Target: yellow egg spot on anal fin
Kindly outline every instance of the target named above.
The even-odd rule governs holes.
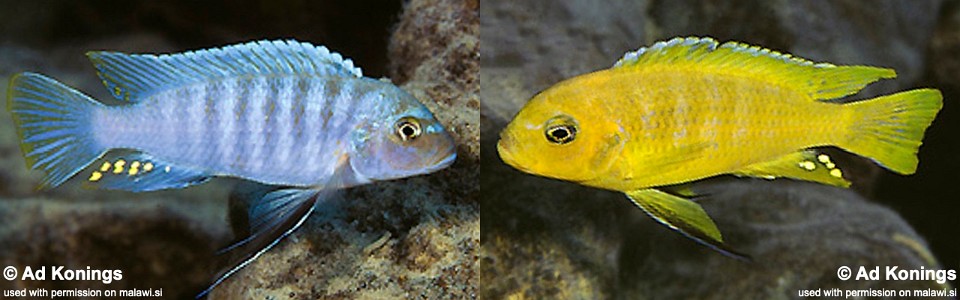
[[[154,165],[150,162],[146,162],[143,166],[143,171],[146,172],[151,171],[153,169]]]
[[[842,171],[839,169],[833,169],[831,170],[830,171],[830,175],[837,178],[842,178]]]
[[[170,172],[171,169],[170,166],[166,166],[164,170],[164,172]]]
[[[817,157],[818,161],[825,164],[830,163],[831,161],[829,156],[825,154],[819,154]]]
[[[138,169],[141,165],[142,164],[138,161],[133,161],[135,162],[132,162],[129,170],[128,175],[132,176],[137,174],[139,171],[139,169]]]
[[[88,180],[92,182],[95,182],[101,179],[102,177],[102,173],[98,171],[95,171],[91,173],[91,175]]]
[[[101,172],[107,172],[111,167],[112,166],[110,162],[109,161],[105,161],[102,165],[99,170]]]
[[[789,178],[822,183],[834,186],[847,187],[851,184],[842,178],[831,175],[831,169],[824,167],[810,150],[805,150],[786,155],[773,160],[754,164],[733,172],[733,175],[742,176],[748,176],[758,178],[767,178],[767,176],[771,176],[779,178]]]
[[[828,162],[824,164],[826,165],[825,166],[829,169],[833,169],[837,166],[832,162]]]
[[[114,164],[114,168],[113,173],[116,174],[122,173],[124,169],[125,161],[123,160],[119,160]]]

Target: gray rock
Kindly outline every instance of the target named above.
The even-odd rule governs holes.
[[[211,298],[236,299],[261,298],[302,298],[400,299],[404,298],[445,299],[476,298],[478,286],[477,263],[480,244],[479,177],[479,84],[477,77],[479,66],[477,1],[421,0],[408,2],[390,42],[391,78],[423,102],[451,132],[458,144],[458,159],[451,168],[426,176],[372,184],[351,189],[340,199],[326,205],[290,237],[213,291]]]
[[[626,224],[627,231],[620,249],[619,278],[620,295],[632,298],[639,296],[654,298],[712,298],[719,299],[740,298],[753,299],[796,298],[800,289],[942,289],[948,289],[950,285],[927,281],[862,280],[839,280],[837,274],[840,267],[847,266],[856,271],[862,266],[870,270],[879,267],[897,266],[901,269],[939,268],[936,260],[927,248],[927,244],[896,212],[868,201],[851,190],[792,180],[775,180],[719,178],[702,184],[696,191],[704,195],[700,202],[715,220],[729,245],[751,256],[752,262],[738,261],[707,250],[680,236],[665,230],[640,213],[637,221]]]

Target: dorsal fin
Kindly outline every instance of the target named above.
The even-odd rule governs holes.
[[[616,62],[613,68],[653,68],[660,67],[683,68],[731,76],[745,76],[779,85],[789,86],[804,91],[814,99],[823,100],[839,98],[856,93],[866,85],[882,78],[893,78],[897,76],[893,69],[864,66],[837,66],[827,63],[817,63],[757,46],[752,46],[736,42],[727,42],[721,45],[711,38],[688,37],[690,38],[675,38],[665,42],[661,41],[649,47],[626,53],[623,58]]]
[[[127,54],[115,52],[87,52],[88,57],[92,61],[105,85],[114,96],[121,100],[135,102],[158,91],[178,85],[225,77],[248,75],[296,75],[362,77],[361,69],[354,67],[352,61],[330,51],[325,46],[317,46],[292,40],[285,41],[258,41],[224,47],[164,55],[138,54]]]

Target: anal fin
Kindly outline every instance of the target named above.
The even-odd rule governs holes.
[[[203,171],[175,165],[155,158],[145,153],[137,152],[129,153],[119,153],[115,150],[92,164],[94,168],[86,175],[86,184],[97,188],[113,190],[123,190],[137,192],[182,188],[206,182],[211,176]]]
[[[689,200],[672,195],[656,189],[642,189],[644,190],[629,191],[625,193],[632,202],[657,221],[704,245],[730,257],[747,260],[746,256],[731,249],[724,244],[721,233],[713,221],[707,214],[700,205]]]
[[[843,172],[838,168],[833,160],[827,154],[819,154],[813,150],[804,150],[798,152],[792,153],[770,161],[750,165],[733,173],[734,175],[764,178],[769,179],[783,177],[816,182],[834,186],[845,187],[849,187],[851,183],[843,178]]]

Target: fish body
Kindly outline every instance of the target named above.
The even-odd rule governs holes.
[[[55,187],[93,164],[85,182],[96,187],[137,192],[188,187],[218,176],[237,177],[267,187],[249,205],[250,236],[227,249],[245,249],[245,261],[224,273],[204,294],[295,230],[330,191],[362,184],[429,173],[449,166],[456,157],[454,141],[423,103],[389,82],[364,77],[351,61],[320,46],[293,41],[261,41],[191,52],[163,55],[88,52],[106,88],[124,104],[108,106],[46,76],[25,72],[12,77],[7,96],[28,166],[46,172],[41,187]]]
[[[106,148],[133,148],[149,153],[158,159],[220,175],[238,177],[264,183],[305,187],[323,185],[343,162],[333,158],[350,155],[355,130],[363,130],[374,120],[390,120],[395,111],[393,99],[402,99],[404,92],[389,83],[368,78],[314,77],[290,75],[270,77],[233,77],[192,84],[163,91],[151,96],[135,105],[106,107],[95,113],[92,126],[93,138]],[[354,174],[341,182],[347,186],[367,183],[381,174]],[[426,110],[411,110],[409,114],[422,118],[432,118]],[[425,131],[442,132],[442,126],[433,122]]]
[[[918,162],[916,155],[924,132],[942,106],[942,95],[935,89],[920,89],[849,103],[826,101],[854,94],[873,81],[897,76],[893,70],[866,66],[839,66],[813,62],[753,46],[730,42],[721,45],[709,38],[677,38],[626,54],[613,68],[574,77],[550,87],[532,98],[501,134],[497,152],[506,163],[529,173],[626,193],[637,205],[660,222],[714,248],[725,251],[719,231],[700,206],[671,192],[668,187],[722,174],[768,178],[784,177],[818,182],[838,186],[849,186],[841,170],[830,157],[810,148],[825,146],[836,146],[869,158],[897,173],[908,174],[915,172]]]
[[[341,187],[426,173],[449,165],[455,157],[453,141],[429,111],[412,96],[390,83],[361,76],[360,69],[325,48],[292,41],[264,41],[172,55],[133,55],[111,52],[88,53],[105,84],[125,105],[107,106],[40,74],[20,73],[11,80],[8,102],[23,141],[22,146],[30,166],[47,172],[43,186],[57,186],[111,149],[131,149],[139,152],[129,159],[106,161],[101,170],[95,169],[87,181],[104,188],[140,191],[188,186],[198,179],[220,176],[237,177],[267,184],[303,187],[325,186],[335,173],[345,176],[336,180]],[[154,170],[182,177],[168,180],[150,180]],[[403,137],[402,126],[417,136]],[[141,168],[131,173],[135,163]],[[154,167],[145,171],[148,162]]]

